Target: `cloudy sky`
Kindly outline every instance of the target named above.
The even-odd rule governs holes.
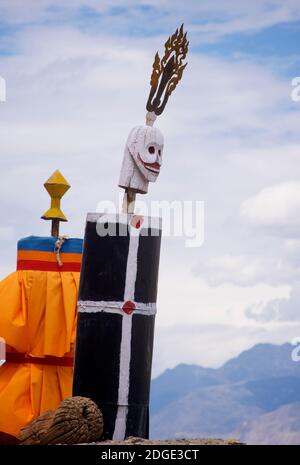
[[[15,268],[16,241],[25,235],[49,235],[49,224],[38,219],[48,207],[49,198],[42,184],[55,169],[60,169],[73,187],[63,199],[63,209],[70,222],[62,226],[62,233],[82,238],[86,212],[96,210],[102,200],[117,200],[120,191],[117,184],[125,141],[131,127],[144,123],[145,105],[149,90],[149,79],[154,53],[162,50],[165,39],[183,22],[189,34],[190,50],[185,75],[156,124],[165,135],[164,165],[157,184],[151,185],[147,200],[200,200],[205,204],[204,243],[200,248],[186,248],[184,238],[164,237],[162,246],[153,375],[182,362],[216,367],[231,357],[259,342],[287,343],[300,334],[299,308],[300,302],[300,103],[292,100],[292,79],[300,74],[300,0],[258,0],[238,2],[231,0],[146,0],[142,1],[118,0],[0,0],[0,75],[7,80],[7,101],[0,104],[0,154],[1,172],[0,273],[2,278]]]

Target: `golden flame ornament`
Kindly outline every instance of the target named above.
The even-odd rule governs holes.
[[[183,32],[183,23],[180,28],[177,28],[174,34],[169,37],[165,44],[165,52],[164,56],[161,60],[157,51],[156,55],[155,55],[150,83],[151,87],[146,107],[147,111],[155,113],[158,116],[163,112],[169,97],[174,90],[181,79],[185,68],[187,64],[184,61],[187,55],[189,42],[187,40],[187,32]]]

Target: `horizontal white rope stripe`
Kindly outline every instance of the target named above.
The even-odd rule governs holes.
[[[124,311],[122,308],[125,302],[121,301],[78,301],[78,312],[87,313],[96,313],[100,312],[113,313],[124,315]],[[137,314],[152,315],[156,314],[157,310],[156,303],[149,303],[133,302],[136,306],[133,313]]]

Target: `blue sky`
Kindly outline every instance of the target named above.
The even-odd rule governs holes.
[[[182,21],[192,28],[190,35],[190,51],[196,53],[205,53],[212,56],[219,56],[234,60],[246,55],[248,60],[253,60],[257,62],[265,61],[273,64],[276,72],[287,78],[293,77],[298,71],[300,62],[299,55],[300,22],[298,16],[292,17],[290,21],[275,22],[266,27],[252,26],[237,32],[233,31],[212,39],[210,33],[205,37],[205,28],[213,24],[216,31],[220,26],[230,22],[230,17],[236,18],[247,17],[247,7],[243,12],[224,14],[224,10],[218,11],[217,7],[203,14],[193,14],[195,2],[187,2],[187,7],[178,11],[176,16],[176,5],[174,14],[170,14],[170,3],[166,1],[163,7],[158,4],[131,2],[113,2],[97,10],[92,2],[76,2],[74,7],[70,6],[73,2],[45,2],[42,14],[31,18],[18,18],[15,22],[13,14],[14,4],[20,9],[19,1],[2,1],[3,5],[0,21],[0,56],[18,53],[18,34],[42,25],[48,28],[68,25],[74,27],[83,32],[94,34],[101,32],[121,38],[126,37],[137,38],[164,36],[167,30],[172,30]],[[200,26],[204,29],[200,39],[197,30]],[[24,5],[32,3],[25,0]],[[271,12],[272,2],[269,2]],[[12,12],[7,15],[7,10]]]
[[[300,224],[300,104],[291,100],[291,78],[300,75],[300,0],[238,2],[231,0],[176,1],[80,0],[55,2],[51,0],[0,0],[0,74],[7,82],[7,101],[0,105],[0,158],[2,177],[0,192],[2,211],[0,227],[1,277],[14,270],[17,239],[30,234],[48,234],[48,224],[39,219],[48,205],[48,198],[41,185],[55,169],[59,168],[73,186],[63,200],[63,209],[69,220],[62,232],[82,237],[86,211],[94,211],[101,200],[118,198],[117,182],[126,138],[132,126],[143,124],[152,60],[156,50],[162,52],[165,39],[184,21],[190,42],[189,62],[182,81],[172,96],[164,113],[157,122],[165,137],[164,166],[158,182],[149,189],[148,200],[199,200],[205,202],[205,242],[199,249],[186,249],[183,238],[165,238],[162,247],[154,368],[154,374],[179,362],[216,366],[257,342],[287,342],[300,334],[298,305],[300,298],[300,242],[298,235]]]
[[[20,9],[20,3],[14,0],[9,2],[3,0],[0,19],[1,55],[10,54],[17,52],[17,42],[16,35],[21,32],[41,25],[45,27],[70,25],[83,31],[96,34],[102,32],[120,37],[153,37],[166,34],[166,24],[171,31],[181,22],[185,22],[187,27],[204,29],[212,23],[217,31],[218,25],[223,25],[230,21],[230,17],[236,18],[247,17],[247,7],[241,12],[224,15],[223,8],[220,13],[217,7],[206,14],[194,14],[194,7],[197,2],[191,1],[186,3],[186,8],[179,8],[176,16],[176,4],[174,14],[170,14],[170,2],[164,2],[164,6],[143,2],[111,2],[102,8],[98,9],[90,1],[74,2],[74,8],[71,2],[41,2],[44,6],[40,15],[36,17],[14,18],[14,7]],[[233,59],[237,56],[246,55],[255,60],[268,59],[290,59],[289,66],[278,66],[278,72],[291,75],[298,70],[299,56],[300,19],[296,16],[289,21],[275,22],[265,27],[251,25],[238,32],[233,31],[212,39],[209,33],[207,39],[201,35],[200,41],[197,32],[190,32],[190,51],[201,52]],[[25,0],[22,4],[29,5],[35,2]],[[271,11],[273,2],[269,2]]]

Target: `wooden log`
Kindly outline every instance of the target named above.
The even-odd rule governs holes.
[[[27,425],[22,428],[20,434],[20,441],[22,445],[70,444],[87,443],[98,441],[100,440],[103,432],[103,418],[102,413],[91,399],[78,396],[64,399],[56,411],[48,411],[44,413]]]
[[[19,437],[21,444],[26,445],[36,445],[40,444],[47,432],[49,428],[53,421],[54,415],[54,411],[46,411],[30,423],[26,425],[21,429]]]

